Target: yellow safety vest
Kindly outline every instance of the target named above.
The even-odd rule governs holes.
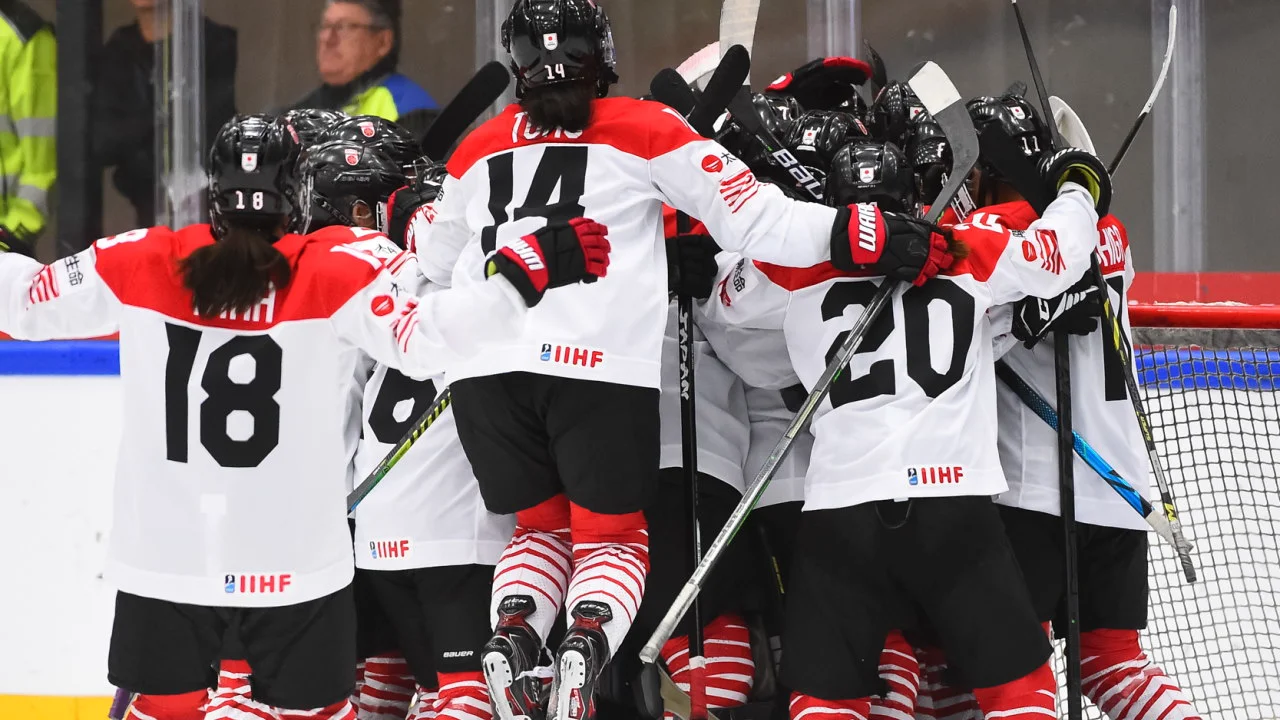
[[[48,214],[49,193],[56,179],[56,43],[52,27],[24,6],[5,3],[13,9],[7,14],[0,9],[0,225],[19,235],[34,236],[44,229]]]

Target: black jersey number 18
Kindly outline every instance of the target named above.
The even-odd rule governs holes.
[[[508,217],[508,208],[514,200],[514,152],[494,156],[488,160],[490,183],[489,209],[494,223],[483,229],[481,235],[482,251],[486,256],[496,249],[497,228],[508,221],[537,216],[545,217],[549,223],[564,222],[583,215],[586,210],[580,203],[585,187],[588,146],[547,145],[534,174],[522,206],[515,209],[512,216]],[[559,187],[559,197],[553,202],[551,197]]]
[[[199,405],[200,443],[221,467],[234,468],[258,467],[279,444],[281,408],[274,398],[282,387],[282,349],[270,336],[237,336],[210,352],[200,384],[208,397]],[[201,330],[166,323],[169,351],[165,374],[166,434],[167,457],[171,462],[188,463],[188,386],[202,337]],[[245,412],[252,418],[253,430],[247,438],[232,439],[228,425],[232,412]],[[231,363],[242,355],[253,359],[253,378],[247,382],[238,382],[231,377]]]

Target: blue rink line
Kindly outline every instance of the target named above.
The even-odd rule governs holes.
[[[1203,350],[1181,349],[1152,351],[1140,349],[1136,356],[1138,377],[1141,384],[1163,389],[1230,389],[1274,391],[1280,387],[1280,350]],[[0,341],[0,376],[28,375],[45,376],[98,376],[119,374],[119,347],[117,341],[81,340],[38,342]]]
[[[102,376],[119,375],[120,369],[118,340],[86,340],[31,342],[0,340],[0,376]]]

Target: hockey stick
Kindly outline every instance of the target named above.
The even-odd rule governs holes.
[[[719,44],[724,58],[734,46],[741,46],[750,57],[753,47],[761,0],[723,0],[720,17],[719,34]],[[750,85],[749,72],[744,81],[744,85]]]
[[[123,720],[128,712],[134,696],[132,692],[123,688],[118,688],[115,693],[113,700],[108,713],[108,720]]]
[[[1081,666],[1077,531],[1075,512],[1074,471],[1071,388],[1070,335],[1058,332],[1053,334],[1056,395],[1059,418],[1057,437],[1060,515],[1063,526],[1067,630],[1065,661],[1067,678],[1067,712],[1069,720],[1081,720],[1083,713]],[[1010,0],[1014,12],[1035,87],[1042,107],[1044,122],[1050,128],[1053,150],[1064,146],[1022,14],[1016,0]]]
[[[1136,512],[1143,517],[1155,532],[1173,547],[1175,542],[1167,519],[1122,476],[1107,460],[1102,457],[1086,439],[1077,432],[1073,432],[1073,446],[1075,453],[1092,469]],[[1058,430],[1058,415],[1052,404],[1004,361],[996,361],[996,376],[1030,409],[1053,430]]]
[[[696,426],[696,392],[692,314],[693,298],[682,292],[677,298],[677,317],[679,348],[680,406],[682,438],[682,458],[687,487],[689,534],[691,556],[690,573],[701,561],[702,557],[699,500],[700,484],[698,474],[698,460]],[[700,602],[695,598],[688,650],[689,683],[691,697],[703,697],[702,706],[706,705],[705,676],[699,671],[705,669],[704,642]],[[691,231],[688,215],[681,213],[676,222],[682,234]]]
[[[470,126],[494,103],[501,97],[511,83],[511,74],[508,68],[498,61],[491,61],[480,69],[454,97],[428,129],[421,142],[421,149],[424,155],[436,161],[444,160],[449,151]]]
[[[661,647],[667,641],[701,589],[706,578],[743,525],[793,446],[796,437],[806,428],[814,413],[830,392],[833,383],[844,371],[866,332],[887,306],[898,284],[885,281],[845,337],[838,351],[815,382],[812,390],[721,530],[640,654],[642,662],[651,666],[656,663]],[[978,145],[971,121],[958,92],[947,76],[935,63],[924,64],[908,82],[940,125],[952,148],[952,176],[926,218],[936,223],[978,159]]]
[[[1110,173],[1114,175],[1127,154],[1137,134],[1150,114],[1166,80],[1171,64],[1176,43],[1177,19],[1177,5],[1170,5],[1168,24],[1168,39],[1161,69],[1153,89],[1138,117],[1123,141],[1116,155],[1108,168]]]
[[[766,150],[771,178],[776,184],[793,186],[801,197],[806,197],[822,203],[823,195],[822,185],[813,175],[773,134],[766,126],[751,100],[750,94],[745,87],[728,103],[728,109],[734,120],[746,131],[756,137]]]
[[[428,409],[374,469],[347,497],[348,513],[353,512],[363,500],[385,477],[391,470],[405,455],[416,442],[450,405],[452,397],[450,388],[446,387],[436,398]]]

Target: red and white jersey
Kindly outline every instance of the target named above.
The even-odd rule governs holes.
[[[717,143],[697,135],[677,112],[659,103],[620,98],[596,100],[590,125],[584,132],[542,132],[530,126],[525,113],[515,104],[468,136],[452,156],[428,238],[417,237],[424,271],[431,282],[461,286],[482,281],[482,258],[551,222],[586,216],[607,226],[612,250],[608,276],[593,283],[573,286],[551,293],[529,312],[521,332],[473,361],[449,369],[450,377],[461,378],[518,371],[660,388],[663,330],[667,316],[667,277],[662,210],[664,202],[702,220],[722,247],[775,263],[806,266],[829,259],[835,209],[791,200],[775,187],[759,182],[747,167]]]
[[[370,249],[388,242],[381,234],[335,227],[306,236],[286,235],[274,244],[290,263],[293,279],[248,312],[207,319],[197,316],[177,269],[178,260],[215,241],[207,225],[173,231],[167,228],[142,229],[99,240],[86,250],[48,266],[14,254],[0,254],[0,331],[28,340],[99,336],[119,332],[124,406],[107,573],[120,590],[147,597],[206,606],[283,606],[322,597],[350,584],[353,566],[345,503],[359,431],[359,404],[371,356],[384,363],[404,364],[404,351],[392,327],[412,297],[396,284],[384,261]],[[436,370],[475,335],[475,326],[502,328],[524,303],[506,282],[423,298],[415,313],[422,322],[409,339],[421,367]]]
[[[356,509],[354,547],[357,568],[372,570],[392,570],[472,564],[495,565],[513,535],[515,516],[488,513],[469,462],[464,453],[451,408],[446,409]],[[355,459],[355,481],[360,482],[374,469],[427,410],[446,385],[441,373],[417,380],[385,365],[379,365],[364,388],[362,433]],[[415,263],[405,263],[395,277],[415,295],[428,295],[431,291]]]
[[[743,487],[743,470],[749,438],[746,400],[743,383],[719,359],[695,322],[693,347],[694,351],[696,430],[699,472],[712,476],[741,491]],[[681,411],[677,304],[672,301],[662,351],[662,381],[660,402],[661,432],[661,468],[683,467],[683,432]]]
[[[1149,463],[1140,430],[1128,396],[1124,371],[1108,350],[1109,339],[1099,323],[1099,329],[1087,336],[1069,335],[1072,375],[1072,428],[1093,446],[1143,497],[1150,499]],[[1000,456],[1010,488],[995,499],[1001,504],[1057,515],[1060,501],[1056,433],[1033,412],[1003,383],[997,383]],[[1077,520],[1095,525],[1142,530],[1148,529],[1147,523],[1078,456],[1074,458]],[[1131,337],[1126,295],[1134,277],[1126,230],[1115,217],[1107,216],[1098,224],[1097,247],[1113,308],[1117,309],[1127,337]],[[1010,335],[997,336],[997,356],[1007,347],[1003,359],[1017,374],[1054,405],[1056,390],[1052,335],[1029,350]],[[1012,228],[1026,227],[1034,218],[1034,212],[1025,202],[987,208],[983,212],[1000,215],[1002,224]],[[994,309],[991,317],[997,334],[1010,332],[1011,306]]]
[[[815,440],[805,486],[806,509],[847,507],[879,500],[965,495],[994,495],[1007,490],[997,448],[992,332],[986,310],[1034,292],[1060,293],[1082,274],[1095,243],[1097,216],[1090,196],[1079,185],[1067,184],[1042,218],[1024,232],[1012,230],[982,216],[953,230],[970,248],[970,257],[922,287],[899,285],[886,312],[872,325],[849,366],[834,382],[829,396],[816,413],[812,429]],[[783,329],[795,372],[810,390],[884,279],[841,273],[827,264],[797,271],[757,262],[743,265],[741,289],[727,285],[728,301],[711,305],[726,321],[769,329]]]

